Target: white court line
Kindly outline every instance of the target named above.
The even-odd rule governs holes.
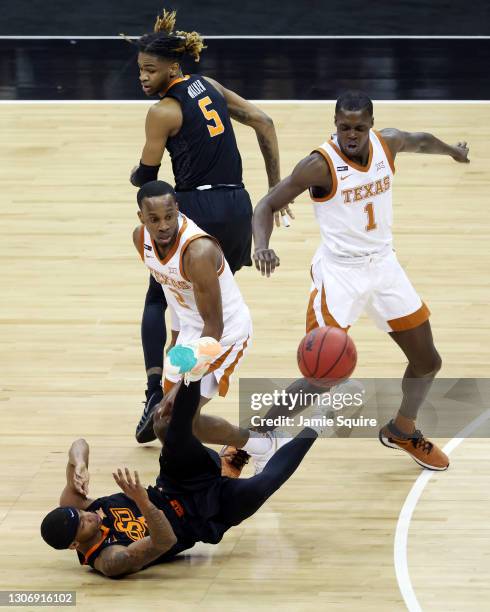
[[[0,100],[0,105],[17,104],[38,104],[42,105],[49,104],[67,105],[74,104],[100,105],[111,104],[144,104],[148,105],[156,103],[157,99],[151,100],[97,100],[89,99],[67,100],[19,100],[15,99],[7,100]],[[445,104],[449,105],[460,104],[469,104],[474,105],[489,104],[490,100],[386,100],[375,100],[374,98],[373,103],[377,105],[402,104],[411,105],[430,104]],[[251,103],[263,105],[272,104],[334,104],[336,99],[324,100],[309,100],[287,99],[270,99],[268,100],[250,100]]]
[[[435,472],[425,469],[416,480],[406,499],[399,516],[396,529],[394,543],[394,565],[399,589],[409,612],[423,612],[418,601],[410,579],[407,554],[408,533],[412,516],[416,506],[428,482]],[[444,446],[443,451],[448,455],[460,445],[466,437],[470,435],[490,418],[490,409],[483,413],[464,428]]]
[[[441,35],[437,36],[425,35],[243,35],[239,34],[233,35],[209,35],[201,34],[204,39],[211,40],[228,40],[237,39],[260,40],[337,40],[350,40],[354,39],[365,40],[474,40],[486,40],[490,38],[488,35]],[[0,35],[0,40],[125,40],[120,36],[113,35],[109,36],[59,35],[40,35],[26,36]],[[127,35],[127,38],[136,39],[141,35]]]

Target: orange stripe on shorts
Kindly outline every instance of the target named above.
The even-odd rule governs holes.
[[[171,381],[165,378],[163,384],[163,390],[165,394],[169,392],[177,383]]]
[[[308,333],[319,326],[314,308],[314,301],[319,291],[315,288],[310,294],[309,302],[308,304],[306,316],[306,333]]]
[[[234,361],[226,368],[219,382],[219,396],[225,397],[228,391],[229,387],[229,378],[233,373],[238,363],[243,355],[248,343],[249,337],[247,337],[241,349],[237,354]]]
[[[396,332],[400,331],[404,331],[415,328],[419,326],[429,319],[430,315],[430,311],[424,302],[422,306],[415,312],[405,316],[387,321],[392,330]]]

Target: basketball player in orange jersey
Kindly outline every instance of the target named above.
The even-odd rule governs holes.
[[[279,258],[269,246],[274,212],[305,191],[309,190],[321,232],[322,242],[313,259],[311,268],[312,288],[308,308],[306,326],[307,332],[318,326],[329,325],[348,329],[365,309],[380,329],[388,333],[406,355],[408,362],[402,383],[403,399],[396,418],[381,429],[379,439],[385,446],[406,450],[420,466],[435,470],[446,470],[449,464],[447,456],[415,428],[417,414],[441,365],[441,359],[434,345],[429,318],[429,310],[419,297],[398,261],[392,247],[392,186],[395,170],[394,161],[397,154],[403,152],[447,155],[459,163],[469,163],[467,142],[448,145],[429,133],[412,133],[390,128],[375,132],[373,128],[373,108],[371,100],[361,92],[346,92],[338,98],[335,110],[336,135],[297,164],[292,173],[259,202],[254,212],[253,227],[255,246],[254,258],[257,269],[269,276],[279,264]]]
[[[243,266],[251,266],[252,220],[252,204],[242,181],[242,160],[237,146],[231,118],[254,128],[264,160],[270,188],[279,182],[279,151],[273,122],[264,112],[214,80],[198,74],[184,75],[180,64],[187,56],[198,62],[204,45],[199,33],[175,31],[176,12],[163,11],[162,16],[157,19],[153,33],[144,35],[135,42],[139,50],[138,59],[141,86],[148,97],[157,96],[161,99],[149,109],[146,120],[146,139],[139,166],[134,169],[131,175],[132,184],[139,187],[157,178],[164,151],[169,151],[181,211],[205,231],[218,240],[233,274]],[[166,334],[164,314],[166,306],[165,298],[158,284],[151,276],[142,319],[141,332],[148,384],[145,407],[136,431],[136,437],[139,442],[146,442],[151,434],[151,419],[155,406],[162,398],[161,381]]]
[[[235,426],[220,417],[199,414],[201,409],[216,393],[223,397],[227,394],[230,379],[243,358],[251,339],[252,325],[250,314],[217,240],[201,230],[193,221],[179,212],[176,193],[170,185],[162,181],[153,181],[145,184],[137,193],[138,208],[138,216],[143,225],[137,226],[133,233],[133,242],[144,263],[163,291],[168,304],[174,313],[173,326],[177,345],[194,345],[202,338],[213,338],[221,344],[221,352],[214,357],[201,382],[201,400],[195,417],[194,434],[205,443],[229,445],[242,450],[237,452],[230,450],[223,467],[240,468],[251,453],[256,461],[271,449],[271,439]],[[182,377],[169,366],[165,372],[164,389],[166,395]],[[148,426],[155,438],[153,416]],[[228,475],[237,475],[233,468]]]

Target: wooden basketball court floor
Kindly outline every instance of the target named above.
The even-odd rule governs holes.
[[[130,169],[138,162],[147,106],[139,104],[9,104],[0,106],[1,143],[0,158],[2,241],[0,247],[2,267],[0,485],[0,589],[76,590],[78,607],[85,610],[216,610],[405,610],[394,567],[394,534],[403,502],[421,470],[407,457],[380,446],[377,440],[327,439],[317,441],[296,474],[253,518],[229,532],[218,546],[198,545],[177,561],[113,582],[80,565],[72,552],[50,550],[39,537],[39,524],[45,513],[57,504],[70,442],[83,435],[91,446],[91,497],[116,492],[110,471],[124,465],[139,470],[145,484],[152,484],[158,468],[156,444],[138,447],[133,436],[145,384],[139,335],[140,319],[148,277],[132,246],[131,232],[136,222],[135,190],[128,182]],[[448,142],[469,141],[471,165],[460,165],[443,156],[399,155],[395,187],[395,240],[398,256],[419,292],[431,308],[434,337],[444,362],[441,377],[486,377],[490,371],[488,210],[489,104],[376,104],[376,126],[432,132]],[[490,451],[485,438],[468,438],[456,448],[449,472],[434,475],[421,494],[408,529],[408,569],[413,589],[422,610],[487,610],[489,605]],[[311,207],[304,195],[293,205],[297,217],[291,228],[275,231],[272,242],[282,260],[275,277],[266,279],[250,268],[239,273],[238,282],[251,309],[255,331],[254,342],[240,376],[296,376],[295,349],[302,335],[309,284],[309,262],[319,240]],[[283,175],[332,132],[333,104],[267,104],[279,134]],[[358,348],[357,377],[394,377],[402,375],[405,361],[398,348],[365,317],[351,331]],[[266,189],[265,171],[252,129],[235,126],[243,158],[246,182],[255,204]],[[206,409],[237,421],[237,378],[226,400],[215,399]],[[167,158],[159,176],[171,179]]]

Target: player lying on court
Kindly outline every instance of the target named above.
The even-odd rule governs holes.
[[[243,185],[242,162],[232,124],[232,118],[254,129],[263,158],[270,188],[280,181],[279,147],[273,122],[263,111],[213,79],[199,74],[183,75],[182,63],[187,57],[198,63],[204,45],[202,37],[196,32],[175,31],[176,11],[164,11],[156,21],[153,33],[144,35],[133,42],[138,49],[138,62],[141,86],[147,96],[160,98],[148,111],[145,125],[146,139],[139,166],[132,171],[131,182],[137,187],[156,179],[165,150],[169,153],[181,211],[207,233],[217,239],[233,274],[241,268],[252,264],[251,255],[252,236],[251,223],[253,210],[249,195]],[[150,275],[150,284],[146,296],[141,328],[141,333],[148,384],[144,411],[136,430],[136,437],[139,442],[146,436],[141,432],[151,420],[151,410],[162,397],[161,381],[166,334],[164,313],[167,306],[164,295],[155,279]]]
[[[192,547],[196,542],[218,543],[226,531],[254,514],[274,492],[278,490],[295,471],[322,429],[307,428],[281,448],[270,460],[261,474],[245,479],[232,479],[221,476],[220,460],[216,452],[204,446],[193,434],[192,423],[199,406],[200,396],[200,381],[193,381],[187,386],[181,382],[173,400],[166,399],[156,415],[155,426],[163,446],[159,459],[160,469],[155,486],[143,487],[136,471],[133,478],[127,468],[112,474],[122,492],[94,499],[88,498],[88,473],[89,448],[85,440],[79,439],[71,445],[66,472],[66,485],[60,497],[60,506],[46,515],[41,525],[41,534],[45,541],[55,549],[76,549],[81,565],[87,564],[107,576],[114,577],[139,571],[151,565],[168,561],[180,552]],[[159,423],[164,414],[170,413],[170,424],[160,428]]]
[[[162,181],[152,181],[144,185],[138,192],[139,218],[143,225],[136,227],[133,233],[134,244],[145,264],[163,292],[173,315],[172,323],[174,342],[181,344],[191,344],[202,337],[212,337],[220,342],[223,351],[213,359],[201,385],[201,399],[195,422],[195,434],[202,442],[229,445],[244,451],[236,453],[233,449],[224,461],[224,468],[232,461],[231,469],[242,467],[248,453],[254,456],[256,470],[260,470],[272,446],[271,440],[233,425],[220,417],[199,414],[201,409],[217,392],[221,397],[227,394],[230,378],[243,358],[251,338],[252,328],[250,314],[217,240],[203,232],[196,224],[179,212],[176,193],[170,185]],[[159,404],[154,404],[140,436],[140,441],[148,442],[156,438],[153,426],[153,416]],[[179,373],[167,371],[164,383],[166,393],[181,379]]]
[[[386,446],[406,450],[421,466],[435,470],[446,470],[449,464],[447,456],[415,428],[417,414],[441,365],[441,359],[434,345],[429,318],[429,309],[421,300],[398,261],[392,246],[392,187],[395,170],[394,161],[397,154],[403,152],[447,155],[457,162],[469,163],[466,141],[450,146],[429,133],[412,133],[390,128],[375,133],[372,101],[361,92],[346,92],[338,98],[335,110],[336,134],[296,165],[292,173],[259,202],[255,210],[253,222],[256,268],[268,277],[279,264],[279,258],[269,246],[274,212],[305,191],[309,190],[321,234],[322,242],[313,259],[311,268],[312,284],[307,314],[306,329],[327,325],[348,329],[365,309],[380,329],[389,333],[408,359],[402,385],[403,397],[397,416],[380,430],[380,441]]]

